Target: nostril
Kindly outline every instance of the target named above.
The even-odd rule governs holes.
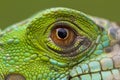
[[[9,75],[5,76],[5,80],[26,80],[24,76],[20,74],[14,73],[10,73],[12,74],[7,74]]]

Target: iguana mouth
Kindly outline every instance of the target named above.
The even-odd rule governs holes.
[[[113,57],[104,57],[106,56],[102,57],[102,55],[100,59],[98,59],[99,57],[96,58],[96,60],[91,60],[90,58],[89,61],[83,64],[82,63],[77,65],[70,70],[69,77],[70,80],[72,79],[73,80],[89,80],[93,79],[91,80],[96,80],[96,77],[98,78],[97,80],[119,80],[120,76],[118,75],[120,75],[119,71],[120,67],[119,62],[115,62],[120,58],[120,56],[117,56],[117,55]],[[96,61],[99,60],[101,61]]]
[[[77,75],[73,77],[69,76],[68,79],[69,80],[97,80],[95,79],[100,80],[119,80],[119,79],[115,79],[118,77],[119,78],[119,68],[118,69],[114,69],[102,71],[94,72],[87,73],[85,74],[86,73],[78,75]],[[114,77],[115,77],[116,78],[114,78]]]

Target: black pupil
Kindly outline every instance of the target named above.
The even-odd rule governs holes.
[[[63,39],[67,37],[67,30],[64,28],[59,28],[58,30],[58,34],[59,38],[62,38]]]

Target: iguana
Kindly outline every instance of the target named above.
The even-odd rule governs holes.
[[[119,71],[120,65],[120,29],[118,25],[114,22],[104,19],[88,15],[76,10],[60,7],[56,7],[58,8],[53,8],[42,11],[29,18],[26,20],[8,27],[4,30],[0,32],[0,80],[120,80],[120,75]]]

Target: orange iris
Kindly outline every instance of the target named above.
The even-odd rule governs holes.
[[[64,24],[60,25],[55,25],[55,26],[52,30],[50,36],[54,43],[59,46],[62,47],[66,47],[71,46],[74,42],[76,36],[74,31],[67,25],[62,25]]]

